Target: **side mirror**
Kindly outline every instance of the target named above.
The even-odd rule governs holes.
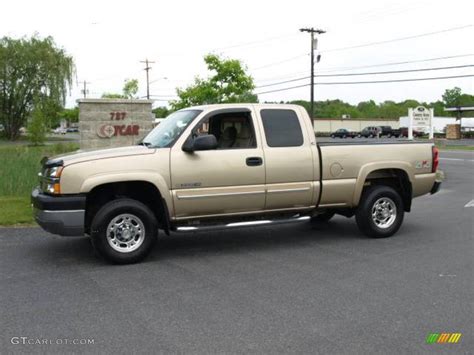
[[[189,137],[183,145],[182,150],[186,152],[190,152],[208,150],[216,149],[218,145],[216,137],[211,134],[207,134],[209,135],[198,136],[193,139],[192,137]]]

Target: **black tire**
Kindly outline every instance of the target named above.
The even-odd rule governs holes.
[[[326,211],[325,213],[319,214],[315,216],[311,217],[311,223],[317,223],[315,224],[321,223],[325,223],[329,221],[335,214],[335,212],[330,211]]]
[[[91,238],[93,246],[97,253],[109,262],[119,264],[127,264],[139,262],[144,259],[151,250],[157,238],[158,232],[158,226],[156,218],[152,211],[144,204],[136,200],[126,198],[122,198],[110,202],[101,207],[101,208],[94,217],[91,224]],[[119,215],[127,215],[123,219],[122,225],[124,222],[126,227],[117,227],[118,229],[122,228],[121,233],[127,228],[126,237],[129,237],[122,243],[123,234],[119,236],[111,232],[112,238],[108,238],[107,231],[109,224],[116,218],[120,221]],[[127,251],[127,243],[136,243],[130,246],[131,251]],[[127,216],[130,222],[126,222]],[[133,232],[129,233],[131,227]],[[143,234],[139,233],[143,230]],[[115,244],[114,248],[111,244]]]
[[[368,187],[361,196],[361,200],[355,214],[357,224],[360,231],[366,235],[373,238],[382,238],[389,237],[398,231],[403,221],[404,215],[404,208],[403,201],[398,192],[389,186],[379,185]],[[387,201],[389,206],[394,202],[396,209],[393,214],[395,216],[393,221],[387,227],[382,227],[377,224],[372,216],[372,212],[375,207],[375,204],[380,201]]]

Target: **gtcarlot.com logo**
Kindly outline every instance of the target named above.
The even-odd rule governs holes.
[[[437,343],[441,344],[446,343],[457,343],[461,340],[462,333],[430,333],[426,339],[426,343],[430,344]]]
[[[38,338],[22,336],[17,337],[12,337],[10,340],[11,344],[16,345],[93,345],[95,342],[95,340],[90,338],[58,338],[54,339],[44,338]]]

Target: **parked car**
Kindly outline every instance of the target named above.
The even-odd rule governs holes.
[[[400,130],[394,129],[390,126],[379,126],[381,130],[380,136],[384,136],[388,138],[394,137],[398,137],[400,133]]]
[[[54,135],[55,134],[61,134],[65,135],[67,132],[67,130],[65,128],[59,127],[53,130]]]
[[[439,150],[430,142],[423,143],[401,142],[394,144],[379,142],[370,150],[371,141],[351,144],[335,142],[318,143],[309,116],[303,107],[295,105],[226,104],[197,106],[175,112],[166,118],[166,123],[156,127],[136,146],[82,152],[43,159],[39,186],[31,193],[35,219],[42,228],[52,233],[67,236],[89,235],[96,251],[110,262],[124,264],[140,261],[150,252],[160,229],[163,233],[251,227],[279,223],[311,221],[317,223],[327,221],[337,214],[355,218],[360,231],[372,238],[388,237],[399,231],[404,215],[412,209],[412,198],[438,191],[441,183],[436,178]]]
[[[365,127],[358,135],[358,137],[373,138],[375,137],[382,132],[382,129],[380,127],[376,126],[367,126],[369,127]]]
[[[357,134],[356,132],[352,132],[344,128],[341,128],[330,134],[331,138],[337,138],[335,137],[342,138],[348,138],[346,137],[354,138],[358,135]]]
[[[398,136],[401,137],[408,137],[408,127],[402,127],[399,129],[399,133],[400,132]],[[423,136],[424,134],[424,132],[413,129],[413,136],[414,138]]]
[[[67,133],[78,133],[79,131],[79,129],[75,127],[71,127],[66,129]]]

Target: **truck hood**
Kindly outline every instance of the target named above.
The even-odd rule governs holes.
[[[125,147],[113,148],[108,149],[94,150],[80,150],[73,153],[66,154],[53,157],[54,161],[62,160],[64,166],[89,161],[104,159],[115,158],[119,157],[141,155],[152,154],[157,150],[148,148],[144,146],[129,146]]]

